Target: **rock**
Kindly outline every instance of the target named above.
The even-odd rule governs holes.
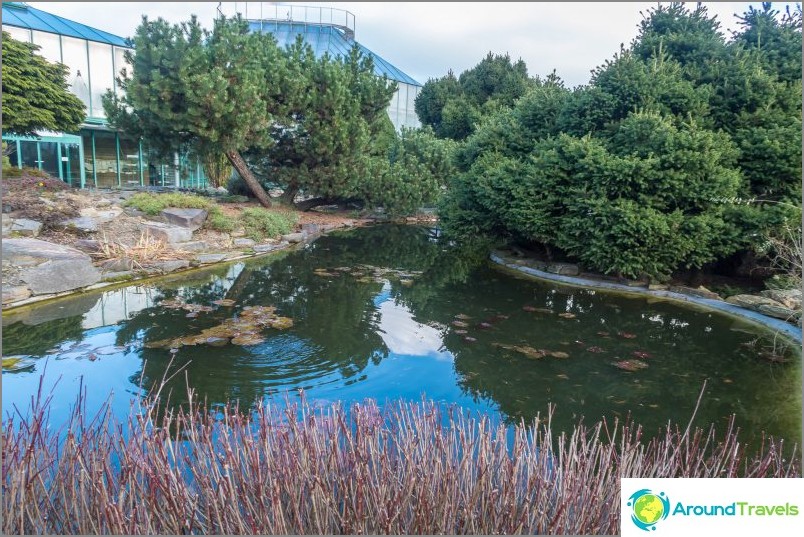
[[[769,298],[761,296],[746,294],[739,295],[734,295],[727,298],[725,302],[742,307],[758,311],[760,306],[764,305],[771,306],[780,306],[780,304]]]
[[[298,243],[304,241],[306,237],[306,234],[302,232],[293,233],[282,235],[282,240],[291,243]]]
[[[763,314],[776,318],[786,320],[793,320],[798,316],[798,312],[792,309],[779,305],[762,304],[758,307],[758,311]]]
[[[666,284],[650,283],[647,288],[650,290],[666,290],[670,287]]]
[[[14,219],[8,229],[11,234],[28,237],[35,237],[39,235],[42,225],[40,222],[28,219],[18,218],[20,219]]]
[[[688,287],[682,286],[671,286],[669,289],[670,291],[691,296],[695,296],[709,299],[720,300],[721,298],[718,294],[713,292],[702,286],[695,288]]]
[[[251,239],[247,238],[237,238],[233,240],[233,245],[236,247],[251,247],[255,245],[255,241]]]
[[[132,279],[135,275],[133,271],[119,271],[115,272],[108,272],[103,274],[102,280],[105,282],[113,282],[124,281]]]
[[[104,210],[99,210],[97,205],[93,207],[84,208],[80,210],[80,216],[90,218],[94,220],[98,223],[105,223],[113,220],[123,213],[123,209],[116,207]]]
[[[94,206],[97,208],[102,208],[111,206],[113,203],[112,201],[104,198],[100,198],[94,202]]]
[[[72,218],[61,222],[60,225],[69,231],[75,231],[89,233],[93,233],[99,231],[99,222],[93,217],[82,216],[80,217]]]
[[[222,261],[226,258],[227,254],[225,253],[211,253],[209,254],[202,254],[196,255],[193,259],[196,263],[201,264],[215,263]]]
[[[761,296],[769,298],[781,304],[786,308],[794,310],[800,310],[802,305],[802,291],[799,289],[775,290],[767,290],[760,292]]]
[[[321,227],[319,224],[311,223],[301,224],[301,232],[310,235],[315,235],[321,233]]]
[[[99,266],[103,272],[108,272],[131,271],[134,267],[135,263],[132,259],[123,257],[125,258],[119,258],[106,260],[100,263]]]
[[[74,247],[82,251],[91,253],[100,251],[101,245],[100,241],[93,239],[77,239],[74,243]]]
[[[544,270],[550,273],[562,275],[567,275],[574,276],[579,274],[579,268],[576,264],[562,263],[550,263],[545,266]]]
[[[127,206],[128,207],[124,207],[123,212],[128,216],[138,217],[139,216],[145,216],[145,213],[133,207]]]
[[[31,296],[31,290],[26,286],[14,286],[2,285],[2,304],[4,305],[23,300]]]
[[[153,237],[172,245],[179,243],[185,243],[191,241],[192,237],[192,230],[186,228],[162,223],[150,222],[143,224],[143,228]]]
[[[169,273],[180,269],[189,267],[189,261],[181,259],[182,260],[169,260],[152,263],[149,267],[146,268],[146,272],[151,273],[157,272],[162,273]]]
[[[265,253],[280,248],[280,244],[259,244],[252,247],[255,252],[260,253]]]
[[[210,246],[204,241],[192,241],[186,242],[173,244],[174,249],[189,252],[198,252],[207,250]]]
[[[202,226],[208,215],[207,211],[203,209],[183,208],[167,208],[161,211],[161,215],[167,223],[192,230],[197,230]]]
[[[76,289],[97,283],[100,279],[100,275],[89,256],[76,249],[39,240],[26,238],[22,239],[7,239],[2,242],[2,257],[8,260],[12,266],[25,267],[19,274],[19,278],[28,285],[33,295],[50,294]]]

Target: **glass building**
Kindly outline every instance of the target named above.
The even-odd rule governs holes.
[[[129,42],[121,37],[15,2],[2,2],[2,30],[13,38],[40,46],[38,53],[50,61],[62,63],[69,68],[68,82],[71,90],[85,104],[87,116],[78,133],[40,132],[39,138],[23,137],[3,134],[3,140],[9,144],[11,165],[39,168],[75,187],[127,188],[148,186],[205,187],[206,181],[200,162],[185,155],[176,155],[170,163],[157,159],[144,150],[142,141],[129,138],[108,126],[100,97],[109,89],[117,93],[116,76],[126,64],[124,52],[131,49]]]
[[[171,161],[160,160],[146,151],[142,140],[131,139],[108,126],[100,97],[108,90],[119,92],[115,79],[126,64],[124,53],[132,47],[127,39],[31,7],[21,2],[2,2],[2,30],[18,40],[36,44],[40,47],[38,53],[50,61],[62,63],[69,68],[68,82],[73,93],[84,102],[87,114],[79,132],[71,133],[41,132],[39,138],[23,137],[3,134],[3,140],[9,144],[12,165],[39,168],[77,188],[132,188],[154,186],[193,188],[206,187],[206,178],[199,160],[177,153]],[[332,56],[347,55],[354,45],[373,58],[376,74],[398,82],[398,88],[389,105],[388,113],[396,129],[421,126],[414,110],[414,101],[421,88],[420,84],[384,59],[355,41],[355,18],[350,12],[338,9],[262,3],[225,3],[225,9],[232,7],[247,19],[253,30],[273,33],[281,46],[292,43],[300,33],[319,56],[328,51]]]
[[[375,74],[397,82],[398,88],[389,105],[388,114],[397,131],[403,126],[414,128],[421,126],[414,109],[414,101],[422,87],[420,83],[380,56],[355,40],[355,16],[348,11],[333,8],[290,4],[278,4],[271,2],[236,2],[225,4],[223,8],[240,14],[248,21],[252,31],[270,33],[275,36],[280,47],[292,44],[300,34],[308,42],[319,57],[328,52],[332,56],[347,56],[356,44],[363,54],[373,58]]]

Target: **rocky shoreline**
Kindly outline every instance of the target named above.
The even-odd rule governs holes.
[[[79,215],[47,226],[27,215],[2,214],[2,303],[4,311],[14,308],[75,293],[103,288],[226,262],[250,258],[285,250],[311,241],[325,233],[372,223],[373,218],[358,218],[342,213],[300,213],[299,222],[293,232],[259,241],[246,237],[242,229],[228,233],[203,228],[208,213],[204,209],[167,208],[158,215],[150,216],[124,204],[137,191],[64,191],[42,199],[48,206],[69,203]],[[231,213],[247,205],[242,204],[220,205]],[[418,218],[409,218],[407,222],[418,222]]]

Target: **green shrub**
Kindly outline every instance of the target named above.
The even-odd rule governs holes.
[[[268,237],[275,237],[292,231],[298,218],[294,214],[271,211],[261,208],[248,208],[243,210],[241,217],[241,221],[248,237],[254,240],[258,240]]]
[[[223,212],[217,207],[212,207],[205,223],[205,227],[220,232],[230,232],[234,230],[236,226],[236,220],[223,214]]]
[[[157,215],[164,209],[169,207],[184,208],[195,208],[211,210],[214,206],[214,202],[206,198],[192,194],[174,193],[159,194],[143,193],[138,193],[125,202],[125,205],[133,207],[150,215]]]

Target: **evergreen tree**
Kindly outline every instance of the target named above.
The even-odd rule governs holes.
[[[121,98],[108,93],[104,99],[104,106],[111,124],[132,135],[144,138],[157,152],[166,153],[190,147],[202,154],[224,154],[263,206],[272,206],[270,198],[242,158],[241,152],[249,148],[270,146],[273,142],[270,132],[281,105],[280,81],[285,75],[285,66],[282,54],[271,35],[249,33],[247,23],[241,19],[216,19],[212,32],[205,31],[194,16],[189,22],[173,26],[161,18],[152,22],[145,18],[137,29],[134,39],[135,53],[128,53],[128,60],[133,66],[129,77],[126,72],[119,81],[124,93]]]
[[[76,96],[69,92],[69,85],[67,81],[69,70],[64,64],[51,63],[37,53],[40,46],[15,40],[8,33],[2,32],[2,85],[3,107],[3,133],[25,136],[37,136],[37,132],[42,130],[74,132],[78,130],[85,117],[85,106]]]

